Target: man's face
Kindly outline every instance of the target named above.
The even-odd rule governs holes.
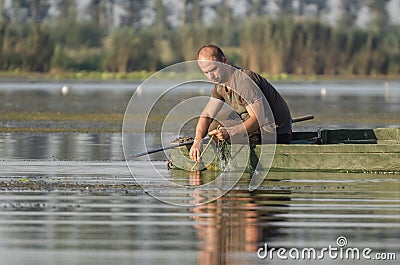
[[[207,77],[209,80],[215,83],[222,83],[226,81],[227,81],[227,71],[223,68],[227,67],[223,63],[215,61],[203,60],[199,59],[198,63],[202,71]]]

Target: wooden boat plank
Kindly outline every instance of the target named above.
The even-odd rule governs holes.
[[[373,144],[344,144],[322,145],[289,145],[276,145],[275,154],[284,153],[290,154],[303,153],[310,153],[314,154],[319,153],[330,153],[328,154],[337,153],[360,153],[364,154],[377,153],[400,153],[400,145]],[[261,148],[257,145],[255,152],[259,153]]]
[[[396,144],[400,144],[400,128],[376,128],[378,129],[374,129],[374,132],[378,141],[380,140],[384,140],[395,141],[398,143]]]
[[[393,171],[400,172],[400,153],[371,153],[367,155],[358,153],[338,153],[334,155],[327,153],[301,153],[297,154],[276,154],[271,168],[290,170],[314,170],[345,171]]]

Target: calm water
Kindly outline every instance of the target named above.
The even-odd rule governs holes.
[[[212,203],[195,207],[177,207],[162,203],[137,186],[123,158],[120,133],[86,134],[69,133],[61,134],[34,134],[14,133],[0,135],[0,264],[393,264],[397,264],[400,257],[400,175],[386,174],[345,174],[314,172],[270,172],[267,179],[256,192],[247,192],[248,180],[245,175],[234,189]],[[298,130],[314,129],[318,127],[399,127],[400,89],[398,82],[390,82],[389,96],[385,95],[385,82],[351,82],[307,84],[288,83],[279,85],[288,101],[295,116],[314,113],[318,118],[313,121],[296,125]],[[123,113],[135,84],[71,84],[71,94],[62,97],[58,91],[61,84],[49,83],[0,83],[0,111],[41,111]],[[336,240],[341,236],[346,237],[349,248],[372,248],[371,258],[378,253],[395,253],[397,261],[332,259],[327,253],[323,260],[281,260],[275,252],[272,260],[257,258],[257,250],[267,243],[269,248],[297,249],[338,247]],[[148,179],[148,183],[162,196],[190,196],[195,201],[209,196],[210,190],[195,189],[188,194],[171,194],[159,187],[156,177],[149,168],[154,165],[164,177],[188,185],[196,185],[209,176],[204,172],[199,175],[167,170],[164,156],[160,154],[151,157],[156,161],[132,161],[135,175]],[[2,126],[27,126],[23,122],[1,120]],[[144,145],[137,142],[131,153],[143,151]],[[158,135],[149,135],[155,148],[159,145]],[[327,90],[326,98],[320,95],[321,87]]]
[[[363,128],[386,127],[398,127],[400,123],[400,81],[355,81],[329,82],[302,83],[276,83],[275,85],[286,99],[294,117],[310,114],[314,114],[316,119],[303,123],[295,124],[294,129],[298,130],[309,129],[314,130],[318,127],[329,128]],[[18,83],[0,82],[0,112],[19,112],[86,113],[123,114],[134,91],[140,83],[55,83],[50,82]],[[72,126],[77,127],[94,126],[98,127],[107,126],[114,128],[121,125],[95,123],[89,124],[64,124],[56,122],[43,124],[37,121],[34,123],[26,121],[22,124],[18,121],[0,120],[0,127],[24,127],[28,126],[35,127],[39,126],[58,127]],[[160,113],[168,113],[175,104],[189,97],[201,94],[209,95],[209,86],[202,87],[199,92],[194,85],[193,90],[183,94],[177,95],[171,92],[171,96],[160,102]],[[65,84],[70,87],[70,92],[66,96],[61,96],[61,87]],[[153,89],[156,94],[160,86],[169,84],[155,84]],[[320,95],[325,88],[326,96]],[[144,104],[148,104],[144,98]]]

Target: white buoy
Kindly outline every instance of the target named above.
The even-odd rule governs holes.
[[[69,87],[67,85],[63,85],[61,88],[61,93],[63,96],[67,95],[69,91]]]
[[[327,92],[326,88],[321,88],[320,93],[321,97],[324,98],[326,97],[327,93]]]

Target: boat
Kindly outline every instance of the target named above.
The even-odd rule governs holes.
[[[375,129],[319,129],[313,132],[294,132],[291,144],[287,145],[248,145],[248,151],[244,152],[242,147],[229,147],[229,157],[235,157],[236,163],[236,170],[243,170],[250,171],[255,170],[258,162],[263,166],[260,159],[260,154],[272,153],[273,157],[272,163],[267,163],[264,167],[270,166],[269,170],[276,171],[308,171],[351,172],[371,172],[400,173],[400,128],[379,128]],[[209,148],[204,153],[201,163],[196,163],[188,158],[191,145],[190,140],[188,144],[182,144],[178,147],[171,150],[169,164],[172,168],[191,171],[198,170],[225,170],[228,161],[221,161],[221,156],[218,148]]]

